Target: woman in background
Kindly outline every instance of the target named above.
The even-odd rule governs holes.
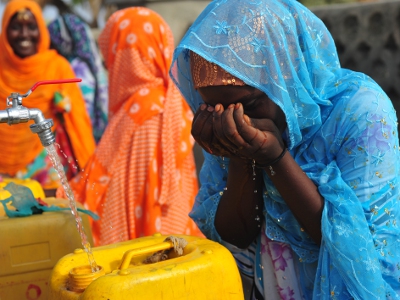
[[[66,13],[61,15],[49,24],[48,27],[50,34],[52,48],[57,50],[58,53],[66,58],[70,63],[77,77],[82,79],[80,85],[86,104],[86,108],[91,119],[94,137],[97,143],[99,141],[104,131],[107,124],[108,106],[108,84],[107,77],[96,42],[89,26],[77,16],[73,14]]]
[[[54,50],[50,50],[50,37],[40,7],[36,2],[28,0],[12,0],[6,6],[2,20],[0,40],[0,100],[0,110],[6,110],[6,98],[13,92],[26,93],[37,81],[75,78],[75,74],[67,60],[61,56]],[[85,108],[84,100],[78,84],[55,84],[38,87],[29,97],[23,99],[23,105],[28,108],[36,108],[41,110],[45,118],[53,119],[56,142],[60,147],[60,156],[68,178],[72,178],[77,173],[78,169],[83,167],[93,153],[95,146],[90,120]],[[1,147],[0,174],[11,177],[31,178],[40,182],[49,195],[54,195],[54,191],[60,186],[58,177],[38,137],[30,131],[31,122],[9,126],[5,124],[0,124],[0,141]]]
[[[171,63],[174,44],[172,33],[169,27],[159,15],[149,9],[141,7],[132,7],[114,13],[109,19],[99,38],[99,44],[109,75],[109,124],[93,156],[85,168],[70,184],[78,200],[100,216],[100,220],[91,224],[96,245],[108,244],[153,234],[157,232],[165,234],[200,234],[195,224],[188,216],[197,192],[197,178],[192,150],[193,144],[190,133],[193,114],[167,73]]]

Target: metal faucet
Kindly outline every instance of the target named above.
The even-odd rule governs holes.
[[[0,110],[0,123],[7,123],[10,125],[29,122],[27,121],[33,120],[35,124],[30,125],[31,132],[38,134],[41,142],[44,147],[47,147],[55,142],[55,137],[51,129],[54,124],[52,119],[46,119],[40,109],[32,108],[27,108],[22,105],[22,99],[28,97],[38,86],[47,84],[73,83],[82,81],[82,79],[76,78],[72,79],[40,81],[33,85],[31,89],[26,93],[21,95],[21,94],[15,92],[6,98],[6,104],[11,107],[4,110]]]

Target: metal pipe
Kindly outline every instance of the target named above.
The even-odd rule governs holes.
[[[9,115],[8,117],[8,112],[6,110],[2,110],[1,112],[0,110],[0,123],[7,123],[8,121]]]
[[[32,120],[37,124],[38,124],[46,120],[44,117],[43,112],[42,114],[41,110],[34,108],[30,109],[28,109],[29,113],[29,119]]]
[[[51,128],[54,124],[51,119],[45,119],[44,115],[40,110],[35,108],[29,109],[20,105],[19,106],[10,108],[0,111],[0,123],[7,123],[10,125],[24,123],[33,120],[35,124],[31,124],[30,128],[32,132],[38,134],[40,140],[43,146],[46,147],[54,143],[56,138],[51,130]]]

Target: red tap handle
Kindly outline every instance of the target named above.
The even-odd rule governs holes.
[[[83,80],[79,78],[72,78],[74,79],[70,79],[54,80],[48,80],[40,81],[36,83],[31,87],[30,91],[33,92],[38,86],[47,84],[72,83],[76,82],[80,82]]]

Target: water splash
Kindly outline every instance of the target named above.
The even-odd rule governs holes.
[[[87,253],[92,272],[98,271],[98,267],[94,259],[90,244],[85,233],[81,218],[78,212],[76,204],[75,198],[66,177],[64,169],[58,154],[54,145],[50,145],[45,148],[50,159],[60,179],[60,181],[64,189],[66,195],[69,201],[69,205],[71,209],[71,212],[75,219],[76,225],[81,238],[82,245],[86,253]]]

